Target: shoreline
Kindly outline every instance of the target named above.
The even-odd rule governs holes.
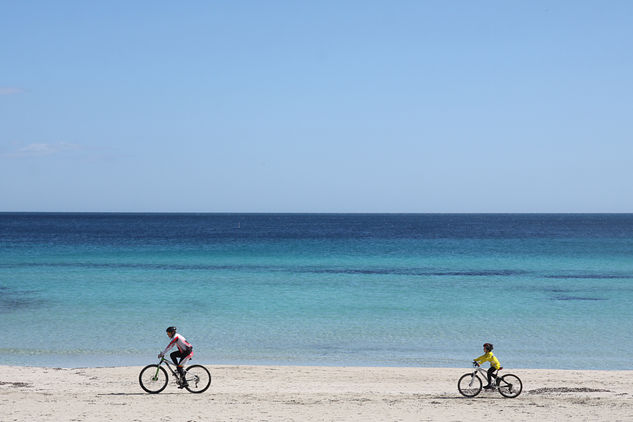
[[[497,413],[515,420],[605,419],[614,420],[630,420],[633,413],[633,371],[534,369],[507,369],[501,372],[517,374],[523,380],[523,392],[516,399],[505,399],[497,392],[483,392],[471,399],[460,396],[456,386],[458,378],[470,369],[464,368],[349,367],[301,366],[205,365],[211,372],[213,379],[209,390],[201,394],[193,394],[177,388],[171,381],[162,393],[153,395],[143,392],[137,381],[142,366],[87,368],[59,368],[16,366],[0,366],[0,401],[5,420],[50,420],[109,421],[132,420],[136,421],[275,420],[489,420],[491,414]]]
[[[339,365],[327,364],[308,364],[258,363],[240,363],[220,362],[210,363],[190,360],[187,365],[201,365],[211,368],[225,368],[229,367],[256,368],[312,368],[316,369],[320,368],[339,369],[363,369],[426,370],[454,370],[461,371],[465,373],[472,370],[472,366],[465,365],[460,367],[456,366],[412,366],[380,365],[362,364],[358,365],[344,364]],[[140,369],[147,365],[156,364],[157,360],[148,360],[146,364],[115,365],[87,366],[40,365],[18,364],[0,364],[0,370],[3,368],[14,368],[55,370],[80,370],[103,369],[113,369],[136,368]],[[593,372],[605,372],[609,373],[628,372],[633,376],[633,369],[611,369],[607,368],[595,369],[565,368],[557,368],[553,367],[547,368],[504,368],[503,372],[532,371]],[[489,364],[483,363],[482,368],[487,369]],[[173,366],[173,363],[169,359],[169,363]]]

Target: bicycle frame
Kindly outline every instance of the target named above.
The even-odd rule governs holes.
[[[478,371],[484,378],[485,379],[487,379],[487,373],[488,371],[480,366],[478,366],[474,368],[472,375],[475,376]],[[499,371],[497,370],[495,375],[498,374]]]
[[[179,381],[180,377],[178,373],[172,369],[172,367],[168,360],[163,356],[160,360],[157,367],[155,377],[156,379],[158,376],[159,369],[162,364],[165,363],[167,367],[173,376]]]
[[[481,367],[482,366],[476,365],[472,373],[472,375],[473,379],[477,373],[481,374],[484,380],[487,380],[488,370]],[[497,369],[494,374],[496,376],[495,379],[495,383],[493,384],[495,387],[500,385],[501,380],[501,376],[499,376],[499,373],[500,369]],[[471,383],[472,385],[472,381],[471,379]]]

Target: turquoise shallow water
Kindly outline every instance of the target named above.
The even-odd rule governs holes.
[[[4,364],[66,366],[140,365],[151,362],[168,341],[163,329],[174,324],[194,345],[197,361],[208,363],[425,366],[465,366],[480,353],[482,342],[491,341],[504,367],[630,369],[633,336],[633,215],[275,215],[237,214],[0,214],[0,315],[7,339],[0,348],[0,355]]]

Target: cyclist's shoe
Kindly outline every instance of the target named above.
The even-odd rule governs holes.
[[[484,385],[483,389],[488,390],[490,390],[494,388],[491,384],[489,384],[485,386]]]
[[[188,382],[186,380],[182,380],[179,384],[179,387],[177,388],[182,389],[188,387]]]

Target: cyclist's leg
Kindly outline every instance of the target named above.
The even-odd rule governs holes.
[[[186,357],[188,355],[185,355],[186,351],[179,351],[179,350],[170,354],[170,356],[175,365],[178,372],[181,377],[185,376],[184,375],[183,366],[183,361]]]
[[[174,365],[178,366],[179,364],[178,358],[181,358],[182,356],[181,354],[182,352],[178,350],[176,350],[170,354],[170,356]]]
[[[191,352],[185,356],[182,357],[178,365],[180,368],[184,368],[185,364],[193,357],[193,350],[191,350]],[[183,354],[185,353],[187,352],[183,352]]]
[[[185,377],[184,365],[193,355],[193,351],[183,351],[178,353],[178,357],[180,358],[176,365],[177,366],[177,370],[181,378],[181,384],[179,388],[184,388],[188,386],[188,383]]]
[[[488,369],[487,374],[487,378],[488,384],[483,388],[490,388],[492,384],[492,377],[495,377],[496,379],[496,375],[494,373],[496,370],[497,369],[492,366]]]

